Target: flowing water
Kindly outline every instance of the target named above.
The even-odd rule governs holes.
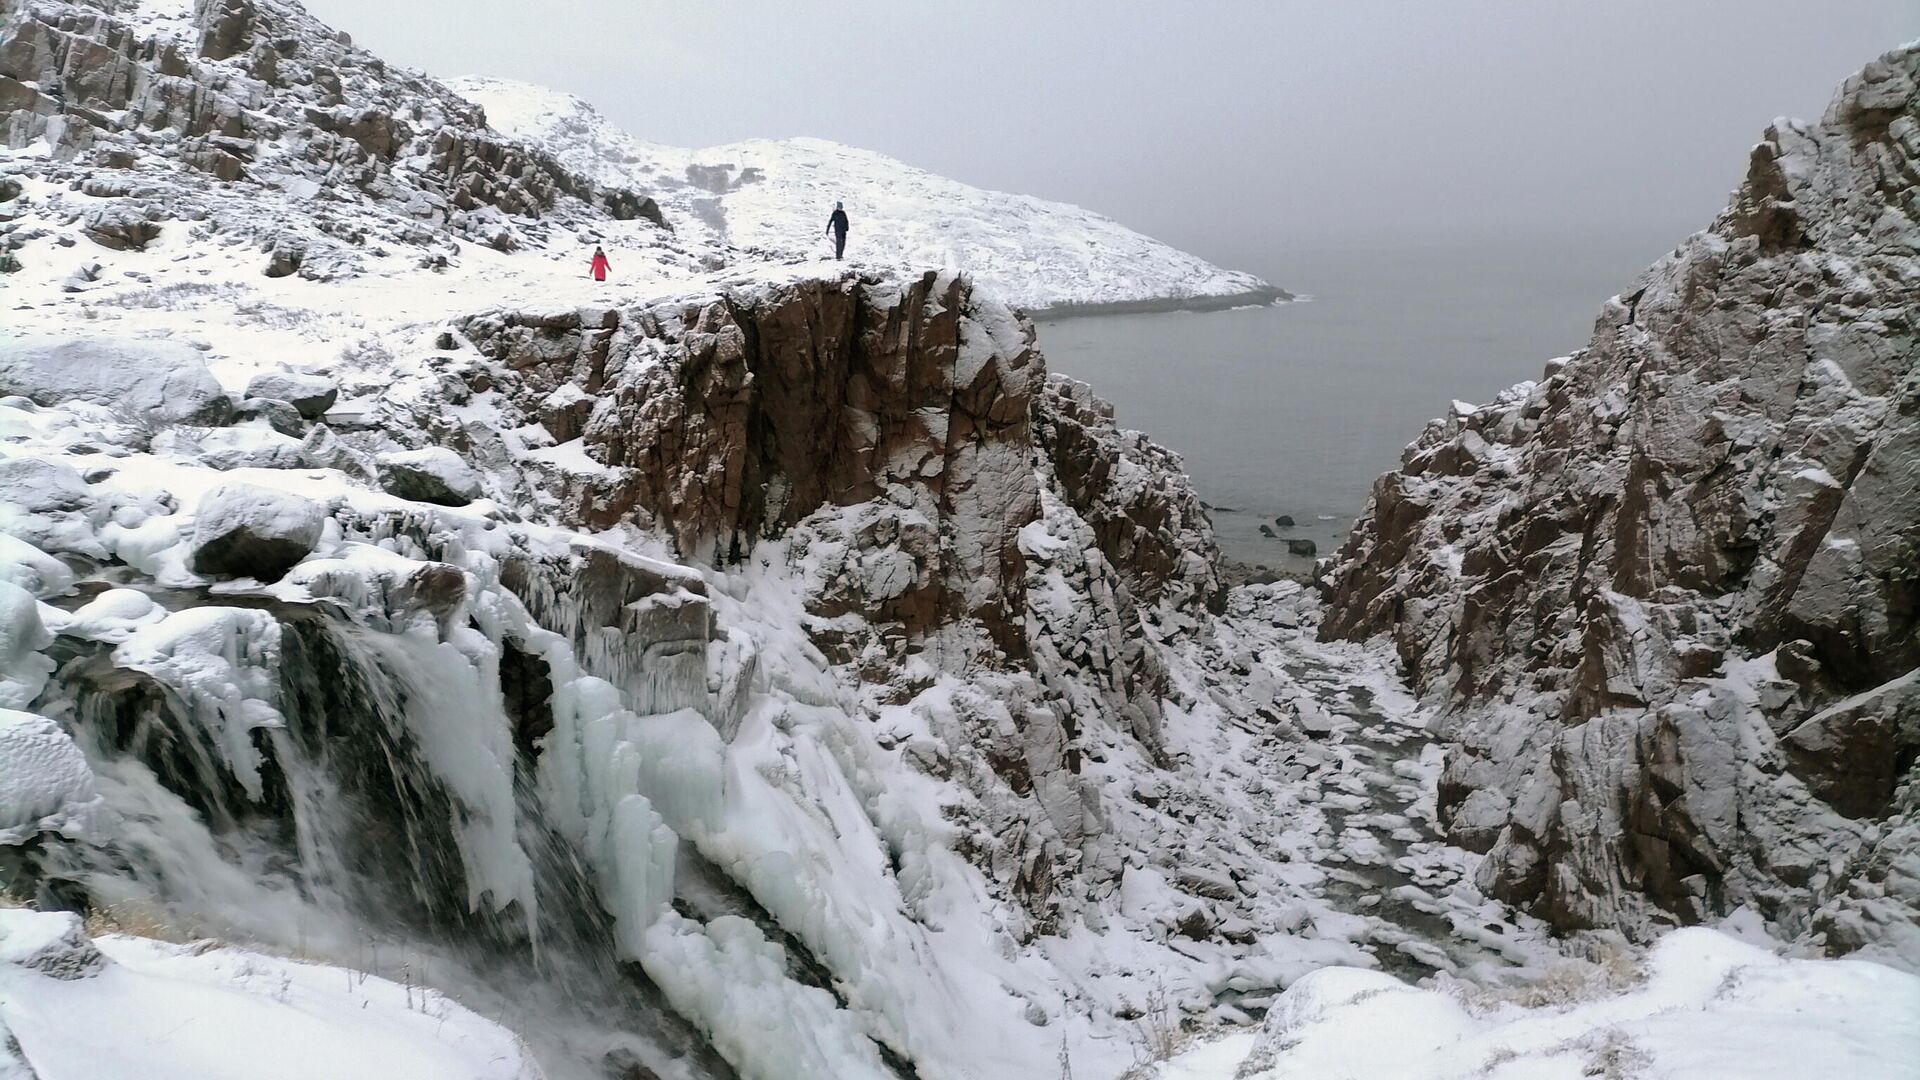
[[[61,719],[83,747],[116,825],[110,846],[37,845],[16,853],[7,874],[38,882],[41,904],[60,908],[84,896],[121,918],[137,917],[180,939],[215,937],[447,992],[469,1008],[503,1021],[526,1038],[553,1080],[653,1076],[668,1080],[729,1080],[734,1074],[672,1010],[645,976],[613,956],[611,924],[581,856],[547,825],[529,767],[514,778],[512,807],[486,807],[472,780],[475,733],[515,730],[497,686],[483,685],[450,646],[424,638],[370,631],[317,605],[156,590],[155,599],[180,609],[212,603],[264,608],[280,626],[279,707],[287,725],[270,732],[256,800],[179,696],[141,673],[114,665],[102,647],[63,636],[55,646],[61,689],[41,706]]]
[[[1374,477],[1396,465],[1402,448],[1453,400],[1484,401],[1516,382],[1539,377],[1545,361],[1584,346],[1604,300],[1622,289],[1672,241],[1650,228],[1648,236],[1487,238],[1427,245],[1298,249],[1267,259],[1235,263],[1310,299],[1306,302],[1205,314],[1179,313],[1069,319],[1040,325],[1039,340],[1053,370],[1087,381],[1117,407],[1119,421],[1182,453],[1202,498],[1215,507],[1213,518],[1224,551],[1238,561],[1299,569],[1305,560],[1288,560],[1286,538],[1311,540],[1322,556],[1336,548],[1365,504]],[[1294,518],[1292,529],[1274,525],[1279,514]]]

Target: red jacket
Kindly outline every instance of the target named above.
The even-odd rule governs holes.
[[[596,252],[592,259],[590,269],[596,280],[603,280],[610,269],[610,264],[603,252]]]

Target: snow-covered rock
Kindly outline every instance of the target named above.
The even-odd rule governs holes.
[[[455,453],[443,447],[429,447],[418,450],[388,452],[377,457],[376,467],[380,483],[385,490],[399,498],[448,506],[460,506],[479,498],[484,492],[484,481],[478,473]]]
[[[1822,1074],[1885,1080],[1911,1076],[1913,1055],[1920,1047],[1920,978],[1865,962],[1786,959],[1709,929],[1687,929],[1668,934],[1651,952],[1631,986],[1609,985],[1607,971],[1569,965],[1566,975],[1511,999],[1459,985],[1420,990],[1378,972],[1328,967],[1305,976],[1282,994],[1256,1034],[1193,1047],[1154,1074],[1164,1080],[1269,1080],[1308,1076],[1326,1080],[1444,1080],[1472,1076],[1738,1077],[1742,1080],[1790,1080]]]
[[[1905,46],[1848,79],[1819,124],[1782,120],[1769,128],[1727,210],[1605,306],[1589,347],[1487,405],[1434,421],[1375,487],[1370,507],[1332,566],[1328,632],[1342,638],[1389,634],[1415,681],[1454,715],[1439,808],[1458,841],[1489,852],[1479,874],[1489,893],[1534,909],[1565,930],[1613,926],[1641,936],[1748,904],[1781,929],[1839,951],[1870,946],[1911,966],[1920,955],[1920,680],[1920,585],[1920,386],[1907,327],[1919,318],[1920,47]]]
[[[294,494],[244,483],[229,483],[210,490],[196,505],[190,565],[195,572],[212,576],[249,577],[273,582],[312,551],[319,539],[328,513],[324,504]]]
[[[348,969],[312,964],[207,943],[183,946],[120,934],[90,940],[73,914],[0,909],[0,1016],[23,1078],[142,1077],[154,1080],[333,1080],[348,1076],[403,1076],[415,1080],[546,1080],[522,1042],[509,1032],[434,991]]]
[[[1076,206],[1026,196],[980,189],[918,169],[884,155],[819,139],[756,140],[693,151],[644,142],[617,128],[589,104],[574,96],[510,80],[468,77],[448,81],[452,89],[483,107],[492,126],[534,144],[571,168],[604,183],[649,192],[682,230],[776,257],[818,259],[832,252],[823,230],[836,201],[844,202],[852,222],[847,255],[858,263],[909,268],[949,267],[970,272],[979,283],[1017,306],[1035,311],[1144,310],[1179,307],[1200,309],[1272,302],[1288,295],[1250,274],[1227,271]]]
[[[219,422],[230,409],[230,401],[198,351],[178,342],[65,336],[0,339],[0,394],[24,396],[43,406],[82,401],[105,406],[131,419],[155,425],[196,420]]]
[[[319,418],[332,408],[338,397],[338,385],[327,377],[288,371],[272,371],[257,375],[248,382],[245,392],[247,396],[284,402],[293,406],[302,417],[311,420]]]
[[[46,831],[83,837],[91,827],[101,802],[94,788],[94,778],[85,757],[65,730],[48,718],[11,709],[0,709],[0,844],[18,844]]]

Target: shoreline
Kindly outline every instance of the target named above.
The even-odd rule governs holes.
[[[1249,306],[1268,306],[1296,300],[1296,295],[1275,287],[1266,287],[1234,293],[1176,298],[1160,298],[1137,300],[1101,302],[1067,302],[1040,308],[1023,309],[1023,313],[1034,322],[1060,321],[1075,318],[1114,315],[1182,312],[1209,312]]]

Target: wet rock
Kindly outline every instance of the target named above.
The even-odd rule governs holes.
[[[1290,555],[1304,557],[1311,557],[1317,554],[1316,542],[1310,539],[1291,538],[1286,540],[1287,547]]]
[[[196,506],[190,565],[195,573],[221,577],[249,577],[264,582],[276,581],[310,553],[320,538],[327,513],[324,505],[301,496],[245,483],[228,483],[210,490]]]
[[[1279,515],[1274,519],[1274,524],[1277,528],[1288,529],[1296,527],[1295,519],[1289,515]]]

